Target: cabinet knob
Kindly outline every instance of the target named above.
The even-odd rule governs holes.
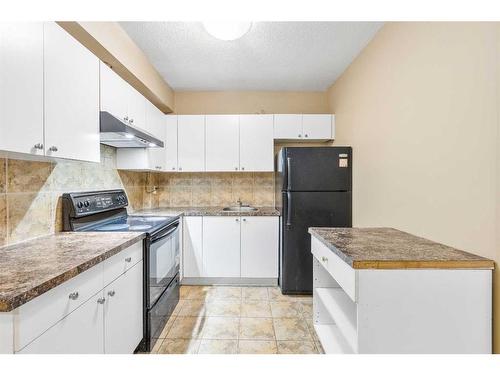
[[[57,152],[58,150],[59,149],[55,146],[51,146],[49,149],[49,151],[53,152]]]
[[[131,257],[127,257],[126,259],[125,257],[125,262],[130,263],[132,259]]]
[[[130,124],[133,124],[134,123],[134,119],[132,117],[129,121]]]
[[[308,134],[305,134],[306,139],[308,136]]]
[[[235,167],[236,172],[238,169],[238,167]]]
[[[177,168],[173,167],[172,166],[172,170],[175,170]]]
[[[97,300],[98,305],[99,304],[104,304],[105,300],[105,298],[101,297]]]
[[[182,171],[182,167],[179,167],[179,171]]]
[[[237,218],[234,220],[237,222],[239,222],[239,219]]]
[[[42,143],[38,143],[34,145],[34,149],[43,150],[44,147]]]
[[[77,300],[79,296],[79,293],[77,292],[73,292],[69,294],[69,299],[73,300]]]
[[[243,218],[242,221],[245,222],[246,222],[246,218]]]
[[[244,166],[243,168],[242,166],[241,170],[245,170]]]
[[[298,134],[298,137],[301,138],[303,136],[300,134]]]
[[[109,292],[108,290],[108,294],[111,298],[112,297],[115,295],[115,291],[114,290],[110,290]]]
[[[126,116],[122,119],[124,119],[124,121],[128,122],[129,119],[128,116]]]

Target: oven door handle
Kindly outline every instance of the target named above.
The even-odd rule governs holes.
[[[176,223],[174,227],[165,233],[158,237],[153,237],[151,241],[153,243],[158,241],[169,236],[178,229],[179,225],[179,223]]]

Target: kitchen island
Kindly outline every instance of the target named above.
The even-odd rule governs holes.
[[[314,278],[313,309],[314,328],[326,353],[492,353],[492,273],[494,261],[390,228],[310,228]]]

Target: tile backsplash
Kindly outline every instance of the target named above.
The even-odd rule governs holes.
[[[62,229],[62,219],[61,196],[64,192],[124,188],[127,193],[132,211],[144,208],[179,206],[225,206],[236,202],[239,198],[245,203],[261,206],[273,206],[274,202],[273,173],[163,173],[120,171],[116,169],[116,153],[114,148],[101,145],[101,164],[70,161],[30,161],[0,158],[0,246],[14,243],[39,236],[53,233]]]

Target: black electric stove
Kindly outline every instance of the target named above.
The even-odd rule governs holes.
[[[104,232],[125,232],[134,231],[147,233],[144,242],[143,265],[144,283],[143,292],[144,320],[143,325],[144,337],[137,350],[150,352],[179,301],[180,235],[179,216],[150,216],[128,215],[127,211],[128,199],[123,189],[101,191],[69,193],[63,194],[63,225],[65,231],[81,231]]]

